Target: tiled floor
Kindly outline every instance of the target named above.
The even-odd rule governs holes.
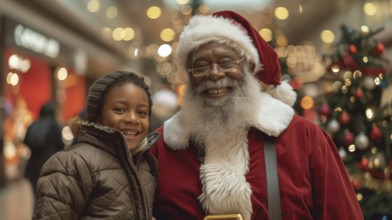
[[[32,216],[33,208],[33,196],[32,189],[31,185],[29,181],[25,179],[21,179],[17,180],[10,181],[6,186],[0,188],[0,220],[31,220]]]

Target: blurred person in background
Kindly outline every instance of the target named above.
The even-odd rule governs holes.
[[[23,142],[27,145],[31,152],[31,155],[27,163],[25,171],[25,177],[30,180],[33,189],[34,195],[36,191],[36,183],[39,177],[40,170],[45,162],[54,154],[59,151],[63,149],[64,145],[63,140],[62,142],[61,126],[58,122],[56,116],[56,104],[53,102],[46,102],[41,108],[39,114],[39,118],[31,124],[28,128]]]
[[[78,135],[78,143],[52,156],[43,166],[37,187],[37,196],[33,219],[125,219],[152,220],[152,206],[155,189],[156,161],[148,152],[150,145],[156,141],[158,134],[149,134],[149,118],[151,114],[152,101],[150,90],[143,77],[131,72],[118,71],[103,76],[95,81],[89,89],[86,106],[87,114],[87,121],[83,122]]]
[[[5,170],[5,174],[8,179],[17,179],[24,176],[27,162],[31,155],[30,149],[23,143],[24,139],[26,135],[27,129],[33,121],[33,114],[28,108],[25,98],[21,96],[17,96],[15,102],[8,100],[5,101],[4,107],[7,113],[4,122],[4,148]]]
[[[157,157],[159,174],[157,180],[156,196],[154,202],[154,215],[159,220],[200,220],[209,215],[208,219],[228,219],[228,213],[246,220],[276,219],[327,220],[363,219],[357,198],[345,167],[331,138],[319,126],[308,120],[295,114],[292,107],[297,96],[287,81],[281,82],[279,60],[274,50],[259,34],[245,18],[232,11],[220,11],[208,16],[204,15],[194,15],[181,33],[177,53],[177,61],[180,72],[190,77],[180,111],[164,123],[157,131],[161,133],[159,140],[151,148],[151,153]]]

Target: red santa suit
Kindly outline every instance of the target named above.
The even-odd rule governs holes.
[[[255,110],[254,122],[245,133],[246,138],[238,140],[238,149],[234,151],[226,149],[227,154],[206,150],[203,162],[199,161],[197,147],[191,145],[192,125],[187,125],[184,112],[180,111],[157,130],[162,134],[158,142],[151,148],[151,152],[158,160],[158,172],[157,185],[154,208],[154,215],[157,220],[169,219],[174,220],[200,220],[208,214],[219,214],[240,213],[247,220],[269,219],[267,201],[266,180],[264,154],[264,143],[267,138],[275,138],[278,168],[278,172],[282,220],[294,219],[345,220],[363,219],[354,191],[345,168],[334,144],[328,135],[314,123],[296,115],[291,107],[273,98],[268,94],[262,92]]]

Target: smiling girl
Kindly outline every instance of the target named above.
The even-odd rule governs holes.
[[[85,219],[95,218],[116,219],[152,219],[152,202],[155,189],[156,165],[155,159],[149,155],[147,151],[150,145],[158,139],[156,134],[148,134],[152,102],[149,88],[145,83],[143,78],[133,73],[118,71],[111,74],[106,75],[96,80],[90,88],[86,103],[88,120],[82,125],[78,139],[78,143],[66,150],[56,154],[49,159],[42,169],[37,188],[37,199],[33,219]]]

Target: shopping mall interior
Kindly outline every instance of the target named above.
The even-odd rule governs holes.
[[[0,0],[0,111],[0,212],[0,219],[8,220],[31,219],[34,205],[34,198],[30,183],[25,178],[26,167],[31,155],[29,148],[24,142],[27,127],[39,118],[40,108],[50,100],[58,106],[57,119],[62,127],[62,137],[64,146],[72,145],[74,137],[67,123],[84,110],[88,89],[94,80],[106,74],[119,70],[131,71],[143,75],[153,94],[151,130],[155,129],[181,109],[187,75],[178,74],[176,63],[176,51],[180,34],[190,18],[196,14],[208,15],[218,10],[233,10],[245,17],[265,40],[275,49],[280,61],[282,80],[287,80],[297,94],[297,100],[293,107],[297,113],[319,125],[331,135],[348,170],[365,218],[385,220],[392,219],[392,0],[331,0],[323,1],[301,0],[77,0]]]

